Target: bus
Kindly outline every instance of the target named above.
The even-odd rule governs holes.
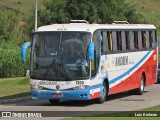
[[[158,51],[157,42],[156,28],[154,25],[144,24],[127,24],[123,23],[105,24],[89,24],[88,22],[81,20],[76,20],[72,22],[67,24],[55,24],[44,26],[39,27],[37,31],[34,33],[32,42],[28,42],[23,45],[21,51],[21,59],[26,62],[26,52],[29,46],[31,46],[30,73],[30,81],[31,95],[33,99],[48,99],[50,103],[57,103],[61,100],[91,100],[95,99],[99,103],[104,103],[108,96],[114,94],[127,91],[131,91],[136,94],[142,95],[144,91],[144,87],[154,84],[157,80]]]

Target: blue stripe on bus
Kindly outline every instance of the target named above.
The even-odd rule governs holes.
[[[101,87],[101,83],[99,84],[98,84],[90,86],[90,90],[94,89],[99,88]]]
[[[137,65],[139,65],[147,58],[145,57],[149,57],[147,56],[152,52],[151,51],[147,52],[147,53],[139,62],[126,72],[119,76],[109,81],[109,84],[115,83],[116,82],[127,75],[131,72],[137,67],[139,66]]]

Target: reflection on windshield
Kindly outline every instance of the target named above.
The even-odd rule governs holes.
[[[87,49],[90,39],[90,35],[89,33],[79,32],[50,32],[48,33],[40,33],[36,34],[36,38],[34,44],[33,43],[32,56],[32,62],[31,77],[36,78],[42,79],[57,80],[65,80],[84,79],[88,79],[89,77],[89,64],[87,60]]]

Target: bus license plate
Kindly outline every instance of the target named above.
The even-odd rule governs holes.
[[[51,96],[55,98],[63,97],[63,94],[59,93],[56,93]]]

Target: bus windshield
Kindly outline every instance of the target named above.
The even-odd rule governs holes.
[[[88,79],[89,77],[89,61],[87,61],[87,48],[90,41],[91,35],[90,33],[84,32],[43,32],[39,33],[35,33],[35,34],[32,47],[31,62],[31,78],[34,79],[38,79],[56,81],[68,81],[73,80]]]

